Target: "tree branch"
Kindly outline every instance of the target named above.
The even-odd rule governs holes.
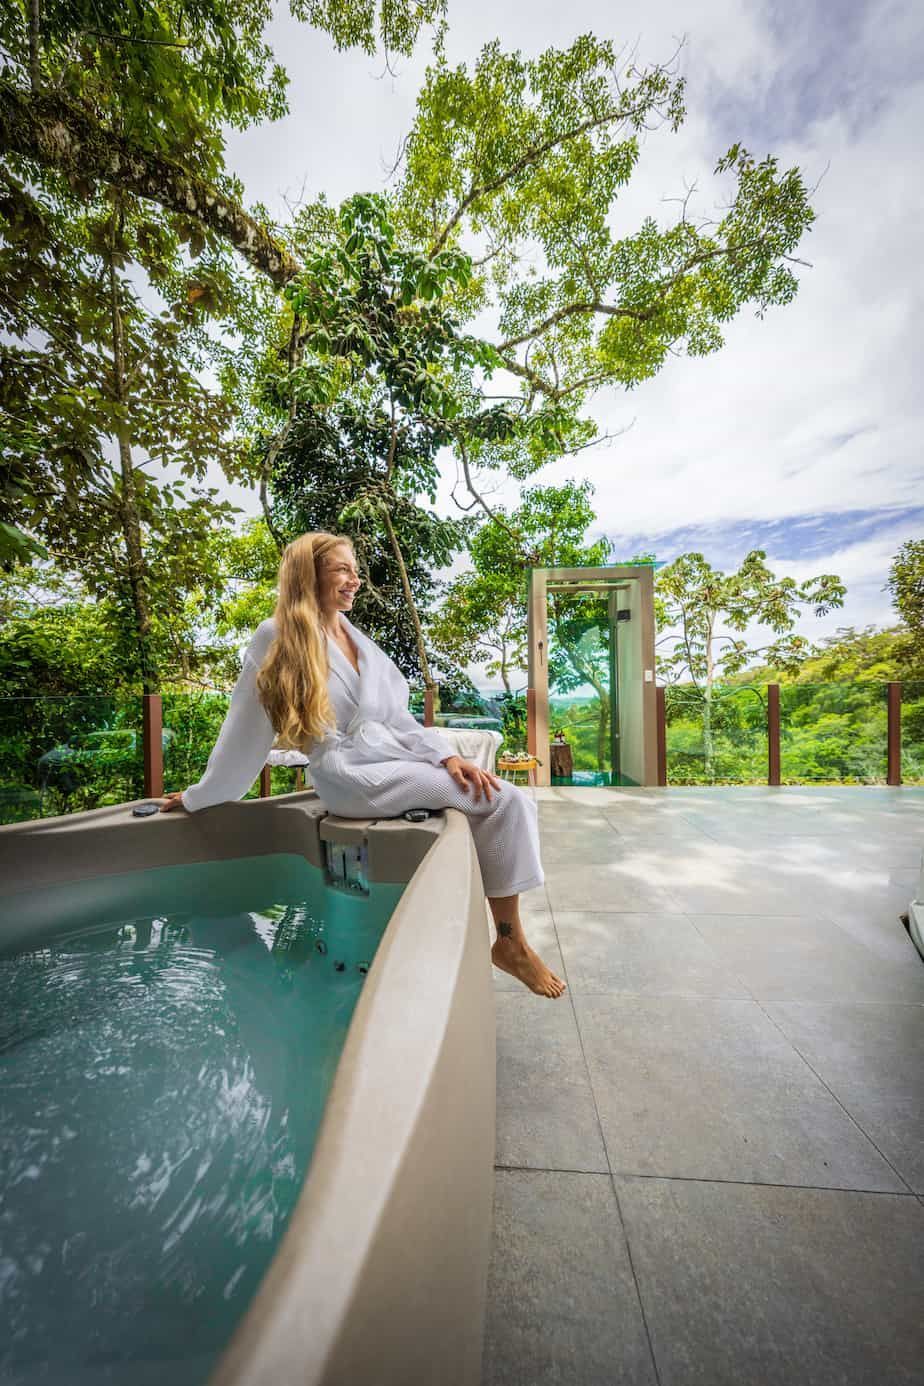
[[[493,511],[475,487],[471,477],[467,453],[464,442],[461,437],[457,436],[456,440],[463,467],[465,482],[470,493],[488,517],[506,531],[513,538],[521,552],[522,535],[511,527],[502,516]],[[459,509],[466,509],[460,505]]]
[[[84,28],[79,32],[104,40],[123,43],[182,49],[190,48],[195,45],[185,42],[173,40],[162,40],[138,37],[88,28]]]
[[[604,115],[591,117],[575,126],[528,148],[522,156],[504,172],[484,183],[473,186],[442,229],[430,250],[431,257],[443,249],[450,235],[470,207],[481,198],[496,191],[530,165],[536,163],[549,151],[590,131],[611,123],[625,120],[645,109],[644,105],[639,108],[610,109]]]
[[[691,257],[666,279],[654,287],[654,301],[646,308],[630,308],[606,304],[597,300],[568,304],[559,309],[521,335],[506,340],[497,347],[498,352],[505,352],[525,342],[533,341],[558,323],[572,316],[598,314],[604,316],[626,317],[639,322],[650,321],[668,293],[682,277],[708,260],[724,255],[737,254],[760,244],[759,237],[750,241],[732,246],[723,246],[707,251],[701,251]]]
[[[0,79],[0,153],[18,154],[73,177],[111,184],[201,224],[230,242],[249,263],[283,287],[301,268],[288,251],[234,199],[172,160],[135,144],[98,124],[82,109],[58,97],[45,94],[24,94],[9,82]]]
[[[640,321],[649,319],[653,316],[654,308],[642,309],[627,309],[597,301],[586,301],[566,305],[559,309],[534,327],[519,336],[505,340],[496,349],[500,352],[507,351],[541,335],[559,322],[576,315],[597,314],[632,318]]]
[[[41,31],[41,0],[30,0],[29,11],[29,66],[30,86],[33,93],[37,93],[40,86],[40,53]]]

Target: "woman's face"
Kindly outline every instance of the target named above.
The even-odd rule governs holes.
[[[319,580],[319,605],[325,614],[350,610],[361,581],[357,572],[355,554],[348,544],[334,546],[320,561]]]

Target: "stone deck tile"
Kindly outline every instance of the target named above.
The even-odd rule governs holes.
[[[523,910],[529,938],[570,985],[558,1002],[532,997],[510,979],[498,979],[498,1165],[496,1180],[496,1218],[483,1379],[488,1386],[617,1383],[635,1386],[803,1386],[907,1386],[921,1379],[924,1356],[924,1117],[924,966],[895,917],[911,897],[924,835],[924,789],[692,787],[667,790],[550,789],[537,791],[548,881]]]

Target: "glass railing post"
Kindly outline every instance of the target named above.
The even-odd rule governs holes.
[[[767,722],[768,744],[768,785],[779,786],[781,782],[780,771],[780,684],[773,683],[767,685]]]
[[[901,769],[901,719],[902,683],[897,681],[890,681],[888,685],[887,706],[887,785],[892,786],[900,786],[902,782]]]
[[[538,751],[537,742],[536,711],[536,696],[534,688],[528,687],[526,691],[527,735],[527,751],[529,755],[536,756]]]
[[[657,756],[657,783],[659,787],[666,787],[668,783],[667,766],[666,717],[665,687],[661,686],[656,686],[656,734]]]
[[[142,713],[144,794],[147,799],[163,796],[163,734],[162,696],[158,694],[142,694]]]

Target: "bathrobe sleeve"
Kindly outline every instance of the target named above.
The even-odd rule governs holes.
[[[232,692],[230,704],[204,773],[198,782],[183,792],[183,806],[192,813],[221,802],[241,799],[260,773],[275,739],[275,731],[256,693],[256,676],[270,642],[264,622],[253,637],[244,655],[241,673]]]
[[[397,710],[393,716],[392,725],[416,758],[438,765],[446,758],[458,754],[444,734],[437,728],[421,726],[406,707]]]

